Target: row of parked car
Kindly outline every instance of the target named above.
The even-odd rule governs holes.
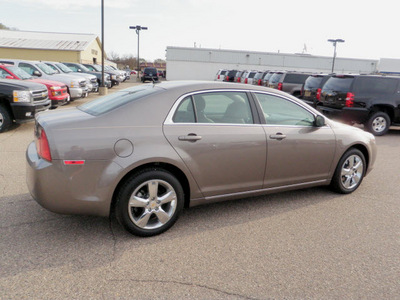
[[[91,64],[83,64],[66,62],[38,61],[32,61],[12,59],[0,59],[0,132],[7,130],[13,122],[22,122],[33,118],[37,112],[48,109],[54,109],[75,99],[87,97],[89,93],[97,93],[102,82],[102,66]],[[130,73],[115,68],[111,66],[105,66],[104,85],[110,88],[130,78]]]
[[[317,74],[288,71],[248,71],[228,70],[220,69],[215,76],[216,81],[236,82],[259,85],[277,89],[288,93],[298,98],[317,109],[325,115],[333,119],[337,119],[348,124],[363,124],[365,129],[377,136],[385,135],[391,126],[400,126],[400,76],[348,74]]]

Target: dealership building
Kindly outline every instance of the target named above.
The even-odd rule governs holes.
[[[167,80],[213,80],[218,69],[255,70],[263,71],[268,70],[283,70],[303,72],[324,73],[331,73],[332,69],[333,57],[317,56],[306,54],[295,54],[264,52],[246,51],[202,48],[190,47],[167,47],[166,55],[167,67]],[[382,59],[378,60],[370,59],[360,59],[337,57],[335,58],[334,73],[370,74],[383,73],[396,74],[400,74],[400,60],[396,59]]]

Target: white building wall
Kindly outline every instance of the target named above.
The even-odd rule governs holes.
[[[263,71],[266,70],[285,70],[323,73],[330,73],[332,68],[332,57],[315,56],[300,54],[290,54],[259,52],[228,50],[199,48],[167,47],[167,62],[166,67],[168,80],[214,80],[216,72],[220,69],[257,70]],[[338,56],[335,61],[335,73],[376,73],[378,60],[339,58]]]

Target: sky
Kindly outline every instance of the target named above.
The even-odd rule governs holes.
[[[106,53],[114,53],[120,56],[129,55],[137,56],[137,34],[129,26],[141,25],[149,28],[140,32],[140,57],[150,61],[157,59],[166,59],[166,46],[187,47],[195,47],[218,49],[289,53],[304,53],[320,56],[333,56],[334,47],[326,40],[339,38],[346,41],[337,45],[337,57],[369,59],[392,58],[400,58],[400,42],[396,35],[399,19],[395,0],[368,1],[358,0],[254,0],[250,1],[244,0],[104,0],[104,45]],[[101,39],[101,0],[1,0],[0,23],[19,30],[70,33],[84,33],[97,34]]]

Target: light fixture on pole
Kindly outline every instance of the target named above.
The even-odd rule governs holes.
[[[334,71],[334,67],[336,56],[336,47],[337,43],[343,43],[346,41],[342,39],[328,39],[328,42],[332,42],[334,47],[334,53],[332,65],[332,74]]]
[[[139,56],[139,41],[140,31],[143,30],[147,30],[148,28],[149,27],[144,27],[140,25],[135,25],[137,26],[132,26],[128,27],[131,29],[135,29],[136,33],[138,37],[138,42],[137,59],[137,78],[139,78],[140,67]]]

